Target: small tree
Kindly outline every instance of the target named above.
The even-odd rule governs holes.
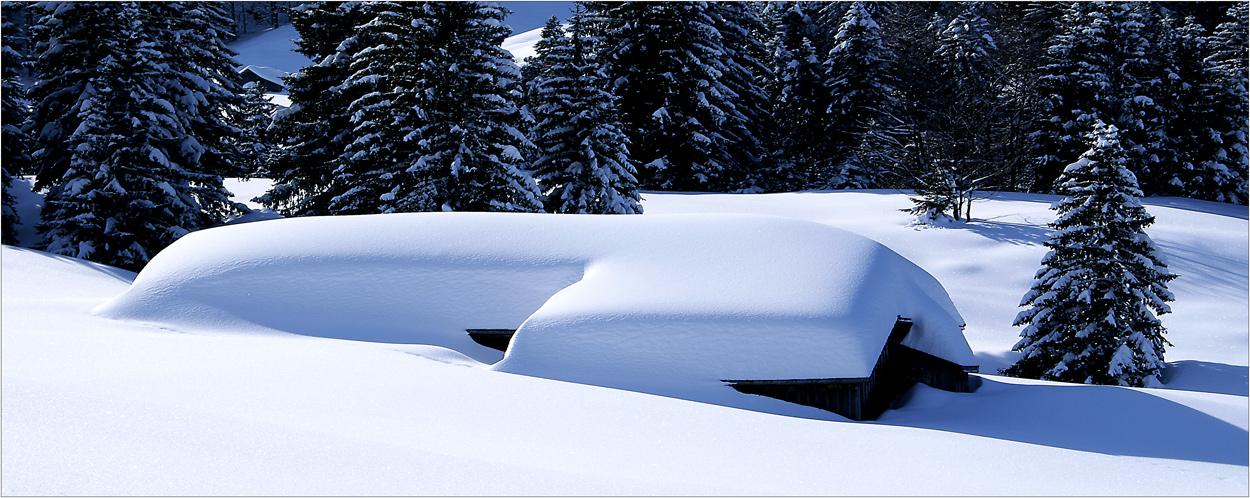
[[[240,152],[238,166],[245,177],[259,176],[267,172],[269,166],[276,158],[279,153],[271,127],[278,106],[269,101],[262,86],[257,82],[249,82],[243,86],[242,101],[235,111],[234,118],[237,126],[244,132],[235,143]]]
[[[1059,381],[1130,386],[1156,386],[1163,366],[1165,329],[1155,315],[1167,313],[1173,297],[1166,284],[1177,276],[1171,274],[1144,228],[1154,221],[1137,200],[1141,194],[1134,175],[1126,167],[1128,154],[1115,127],[1098,122],[1088,137],[1093,147],[1062,172],[1059,190],[1068,197],[1054,204],[1059,218],[1050,225],[1056,232],[1046,246],[1052,250],[1044,258],[1032,289],[1025,295],[1021,305],[1030,307],[1016,316],[1015,325],[1026,326],[1013,350],[1023,353],[1019,361],[1002,371],[1006,375]]]

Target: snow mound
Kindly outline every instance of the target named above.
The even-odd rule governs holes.
[[[961,332],[963,321],[940,284],[928,273],[879,243],[846,231],[807,221],[759,215],[580,216],[576,215],[464,213],[411,213],[407,214],[284,219],[220,227],[187,235],[156,256],[123,294],[96,310],[110,318],[191,325],[200,328],[279,331],[338,339],[443,346],[484,362],[498,361],[498,353],[472,342],[465,329],[518,329],[504,359],[493,367],[500,371],[657,393],[676,385],[718,383],[723,379],[868,377],[898,315],[916,323],[904,344],[965,366],[976,362]]]

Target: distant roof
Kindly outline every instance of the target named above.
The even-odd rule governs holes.
[[[291,74],[282,70],[264,66],[248,65],[237,71],[243,75],[252,75],[260,79],[282,88],[284,87],[283,79]]]

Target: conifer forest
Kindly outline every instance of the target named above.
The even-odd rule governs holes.
[[[242,207],[228,203],[222,177],[265,177],[276,182],[262,203],[287,216],[458,210],[593,213],[640,213],[639,191],[776,192],[812,189],[912,189],[918,217],[968,218],[979,191],[1057,192],[1060,173],[1090,148],[1085,136],[1100,122],[1116,127],[1143,196],[1182,196],[1245,205],[1247,198],[1247,10],[1244,2],[583,2],[545,28],[535,56],[518,64],[499,45],[511,32],[504,7],[476,2],[317,2],[252,6],[252,25],[289,18],[300,34],[297,50],[316,62],[287,79],[292,107],[279,110],[239,80],[226,43],[248,28],[231,2],[6,2],[4,46],[4,175],[34,175],[47,200],[41,228],[48,251],[136,269],[180,235],[218,224]]]

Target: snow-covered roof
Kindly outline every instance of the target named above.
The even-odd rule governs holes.
[[[925,271],[874,240],[821,224],[782,217],[721,214],[619,216],[465,213],[411,213],[401,214],[282,219],[202,230],[185,236],[153,258],[127,291],[96,311],[113,318],[174,323],[192,321],[201,328],[276,330],[320,337],[444,346],[490,362],[499,354],[471,342],[464,330],[479,328],[519,329],[497,370],[585,383],[655,392],[662,385],[738,379],[867,378],[898,315],[913,319],[914,327],[903,344],[962,365],[976,364],[961,330],[963,322],[941,285]]]
[[[291,74],[282,70],[266,66],[248,65],[239,70],[239,74],[250,73],[254,74],[258,77],[284,88],[283,79]]]

